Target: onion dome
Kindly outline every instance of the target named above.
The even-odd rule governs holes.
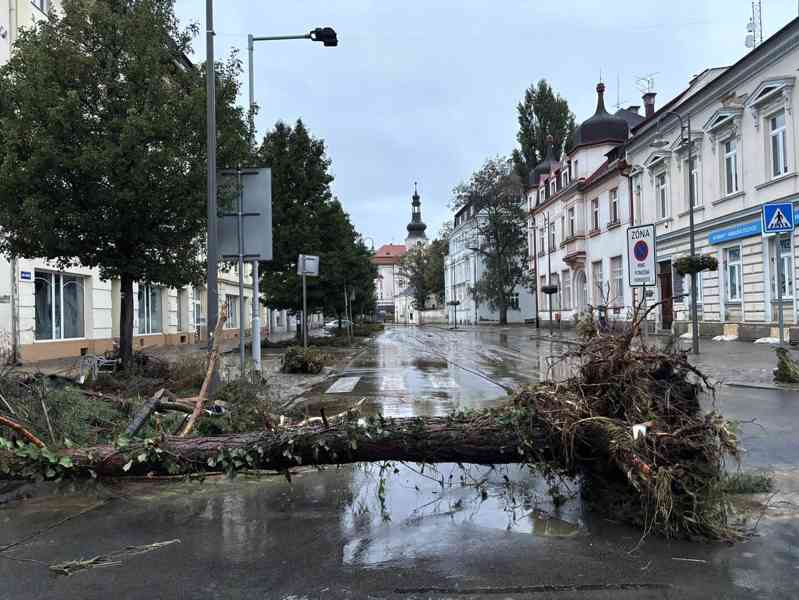
[[[409,237],[417,237],[424,238],[427,225],[421,220],[420,198],[415,183],[414,192],[412,199],[412,216],[411,220],[407,226]]]
[[[552,135],[548,135],[546,139],[546,154],[543,160],[531,171],[529,179],[529,184],[536,187],[539,183],[541,177],[549,174],[553,167],[557,167],[559,163],[554,154],[554,139]]]
[[[572,151],[578,147],[603,143],[620,143],[627,140],[629,131],[628,123],[623,117],[609,114],[605,108],[603,95],[605,90],[605,85],[601,81],[597,86],[597,106],[595,114],[577,127],[574,133],[574,142]]]

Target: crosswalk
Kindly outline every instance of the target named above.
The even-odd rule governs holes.
[[[365,376],[345,376],[338,379],[327,388],[325,394],[346,394],[355,392],[357,387],[360,393],[366,393],[373,389],[383,395],[403,395],[410,392],[406,375],[399,373],[378,376],[375,383],[371,377]],[[451,375],[436,373],[426,373],[416,376],[412,386],[414,391],[422,393],[426,390],[438,391],[459,389],[459,385]]]

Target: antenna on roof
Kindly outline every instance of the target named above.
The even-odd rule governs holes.
[[[752,3],[752,15],[747,25],[747,34],[745,40],[745,47],[752,49],[757,48],[763,41],[762,12],[762,0],[754,0]]]
[[[621,74],[617,73],[617,100],[615,105],[614,105],[616,109],[617,110],[621,109],[622,105],[627,103],[627,100],[622,100],[620,96],[620,75]]]
[[[647,74],[645,75],[636,77],[636,85],[642,94],[646,93],[653,92],[655,87],[655,75],[659,74],[657,72]]]

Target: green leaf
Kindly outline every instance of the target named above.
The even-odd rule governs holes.
[[[126,472],[130,470],[133,465],[133,460],[129,460],[123,467],[123,471]]]
[[[66,468],[70,468],[74,466],[72,461],[70,457],[66,456],[63,456],[58,462],[59,465]]]

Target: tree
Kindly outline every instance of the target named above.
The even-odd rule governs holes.
[[[261,283],[265,302],[270,306],[296,312],[302,309],[301,277],[296,274],[296,262],[300,253],[320,256],[320,277],[307,280],[307,302],[309,312],[320,311],[341,317],[344,313],[344,290],[355,291],[358,308],[369,308],[369,295],[361,292],[373,288],[377,270],[370,261],[371,255],[364,245],[338,199],[333,197],[330,188],[333,177],[329,172],[330,161],[326,155],[324,141],[311,135],[299,118],[293,128],[279,121],[266,135],[258,152],[259,163],[271,167],[273,182],[273,221],[276,225],[273,232],[273,260],[263,266]]]
[[[186,59],[195,28],[179,29],[171,0],[107,0],[103,2],[64,0],[62,17],[54,13],[20,34],[10,61],[0,69],[0,228],[4,229],[0,250],[9,255],[47,258],[64,267],[76,264],[99,268],[101,278],[121,280],[120,351],[126,365],[132,358],[133,314],[133,285],[134,281],[180,286],[202,277],[206,221],[205,75]],[[248,154],[247,129],[242,109],[236,107],[240,63],[233,55],[225,65],[216,65],[220,164],[234,165]]]
[[[448,232],[444,231],[442,237],[437,238],[432,241],[427,249],[428,259],[426,275],[426,285],[430,294],[434,295],[440,304],[443,304],[445,297],[445,263],[449,245]]]
[[[413,307],[419,311],[425,310],[428,298],[431,294],[429,270],[429,254],[428,249],[423,246],[418,246],[410,249],[402,256],[399,267],[400,276],[405,280],[413,295]]]
[[[522,181],[527,182],[531,171],[546,156],[546,137],[551,134],[554,139],[554,149],[557,157],[563,151],[570,148],[575,125],[575,117],[569,108],[567,100],[554,92],[546,80],[542,79],[536,84],[532,84],[525,92],[524,99],[517,106],[519,129],[517,136],[519,147],[513,151],[512,157],[515,169]]]
[[[474,290],[475,299],[488,303],[491,308],[499,311],[499,323],[507,324],[507,310],[512,304],[512,296],[517,287],[527,283],[528,274],[525,268],[524,259],[527,255],[527,219],[525,210],[524,187],[521,179],[514,169],[511,161],[503,157],[497,157],[486,162],[482,168],[471,176],[470,180],[457,186],[454,191],[456,208],[473,205],[475,212],[475,244],[484,262],[484,271]]]

